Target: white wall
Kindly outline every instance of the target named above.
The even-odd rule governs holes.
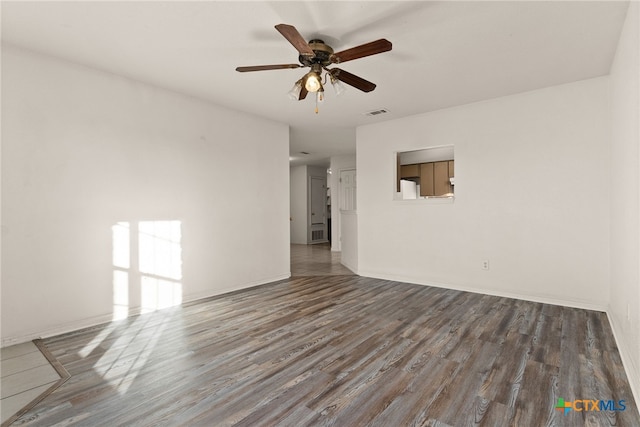
[[[290,227],[290,242],[294,244],[307,244],[307,165],[303,165],[290,168],[290,216],[291,220]]]
[[[357,129],[358,209],[358,267],[360,275],[405,281],[569,305],[604,309],[608,303],[609,245],[608,199],[609,177],[607,78],[603,77],[362,127]],[[426,201],[393,201],[395,152],[450,144],[455,146],[456,178],[454,203],[438,203]],[[481,270],[482,260],[490,260],[490,271]]]
[[[183,300],[190,300],[283,278],[289,276],[288,126],[217,107],[198,100],[77,65],[3,46],[2,62],[2,341],[4,345],[112,319],[113,306],[112,226],[118,222],[170,220],[181,221],[182,281]],[[132,312],[140,302],[140,283],[129,283]]]
[[[608,312],[637,402],[640,402],[640,202],[640,58],[640,31],[639,27],[640,5],[631,1],[611,72],[611,188],[611,252],[610,303]]]
[[[340,208],[340,172],[344,170],[356,169],[356,154],[353,155],[344,155],[331,157],[330,162],[330,167],[332,171],[329,181],[329,185],[331,189],[331,196],[332,200],[331,209],[332,226],[331,235],[331,251],[341,251],[342,249],[340,237],[341,221]]]
[[[355,273],[359,275],[358,264],[358,232],[357,211],[340,211],[341,224],[342,244],[341,259],[341,263]]]

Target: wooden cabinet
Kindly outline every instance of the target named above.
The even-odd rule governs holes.
[[[434,163],[421,163],[420,166],[420,197],[429,196],[435,196],[434,175]]]
[[[397,190],[395,191],[401,192],[401,186],[400,181],[403,179],[408,179],[416,181],[420,177],[419,170],[419,164],[400,165],[400,158],[398,155],[397,160],[397,169],[398,173],[397,180]]]
[[[455,191],[449,179],[454,177],[454,159],[447,161],[443,161],[404,165],[398,165],[399,170],[398,191],[400,191],[399,179],[410,179],[417,182],[420,186],[420,197],[433,197],[451,195]]]
[[[431,196],[442,196],[454,193],[453,192],[453,187],[450,182],[450,178],[454,176],[454,161],[447,161],[424,163],[420,163],[420,197]]]
[[[436,196],[442,196],[447,194],[452,193],[452,188],[449,179],[449,161],[442,161],[433,163],[434,167],[434,190]]]
[[[401,179],[410,178],[416,178],[420,177],[420,175],[419,164],[412,164],[408,165],[402,165],[400,169],[400,177]]]

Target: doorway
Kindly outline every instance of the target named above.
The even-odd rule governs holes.
[[[309,233],[307,241],[311,244],[327,242],[327,181],[326,177],[309,176],[309,216],[308,220],[309,226]]]
[[[322,243],[313,245],[291,244],[291,277],[312,276],[347,275],[353,275],[355,274],[341,263],[341,252],[332,252],[329,243]]]

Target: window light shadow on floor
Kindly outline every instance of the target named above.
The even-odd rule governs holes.
[[[173,220],[158,221],[118,222],[112,226],[113,300],[113,322],[108,325],[77,353],[85,359],[95,352],[104,351],[93,366],[94,370],[121,394],[125,394],[150,357],[171,316],[139,316],[126,326],[126,332],[105,349],[99,349],[115,330],[123,326],[122,321],[132,314],[133,308],[143,314],[182,304],[182,272],[181,221]]]

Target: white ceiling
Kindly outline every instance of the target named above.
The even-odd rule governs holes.
[[[300,161],[317,163],[330,156],[355,152],[355,126],[396,118],[608,74],[627,9],[628,2],[602,1],[465,2],[331,1],[293,2],[271,1],[190,1],[18,2],[2,1],[2,42],[63,58],[291,125],[291,154],[298,158],[300,150],[312,153]],[[286,92],[307,70],[301,69],[238,73],[235,66],[296,63],[298,53],[273,27],[280,23],[293,24],[306,39],[320,38],[338,51],[384,37],[393,43],[393,51],[344,63],[340,67],[377,84],[376,90],[367,94],[351,87],[338,99],[330,88],[317,116],[313,95],[302,101],[290,101]],[[389,109],[390,113],[372,118],[362,113],[381,108]]]

